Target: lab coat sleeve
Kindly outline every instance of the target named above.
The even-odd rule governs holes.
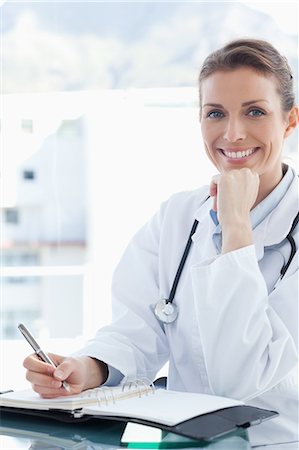
[[[152,381],[158,371],[167,361],[169,354],[168,346],[164,330],[154,315],[153,306],[159,299],[159,243],[160,229],[163,218],[163,204],[160,210],[133,238],[124,253],[114,273],[112,284],[112,323],[98,331],[95,337],[82,350],[76,352],[76,356],[84,354],[103,361],[123,374],[125,379],[146,378]]]
[[[270,389],[281,381],[296,365],[298,361],[297,343],[298,313],[298,272],[284,278],[269,297],[267,287],[258,265],[254,246],[249,246],[222,255],[211,261],[192,267],[192,282],[199,334],[201,341],[211,389],[214,394],[245,400],[253,398]]]

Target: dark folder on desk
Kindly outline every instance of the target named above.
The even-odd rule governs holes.
[[[87,421],[91,419],[100,420],[113,420],[138,423],[155,427],[193,439],[202,440],[208,440],[236,430],[241,427],[246,428],[276,416],[276,412],[262,409],[246,405],[242,402],[232,399],[195,393],[178,392],[162,389],[158,389],[138,383],[128,385],[112,388],[104,387],[87,391],[79,395],[63,397],[49,400],[41,398],[31,390],[0,395],[0,410],[12,413],[32,415],[70,422]]]

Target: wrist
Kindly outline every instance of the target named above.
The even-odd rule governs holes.
[[[104,362],[92,357],[87,356],[83,356],[79,359],[81,359],[84,365],[85,371],[85,377],[84,390],[94,388],[104,384],[108,377],[108,366]]]
[[[238,226],[236,225],[222,228],[222,254],[226,253],[248,246],[253,244],[253,238],[251,226],[252,225],[248,226],[248,224],[238,224]]]

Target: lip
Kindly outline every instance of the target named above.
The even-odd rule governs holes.
[[[251,158],[259,149],[260,151],[260,147],[256,146],[247,146],[245,147],[218,147],[217,150],[225,159],[227,161],[235,163],[240,163],[245,162]],[[244,155],[241,157],[235,154],[249,151],[254,150],[248,155]],[[229,153],[232,155],[230,156],[224,153]]]

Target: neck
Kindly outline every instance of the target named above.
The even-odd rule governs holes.
[[[281,181],[287,170],[287,165],[283,164],[282,164],[273,177],[273,173],[269,174],[265,174],[260,176],[260,185],[258,195],[255,204],[254,204],[252,209],[255,207],[269,195]]]

